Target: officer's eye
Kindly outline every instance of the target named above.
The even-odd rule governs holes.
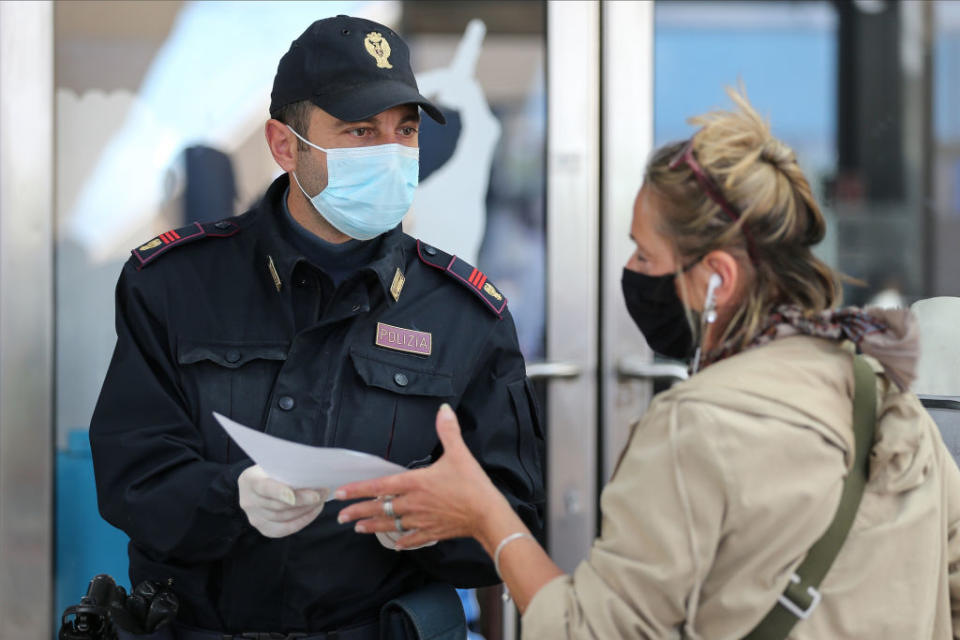
[[[401,131],[402,135],[407,136],[411,136],[417,133],[418,129],[412,126],[402,127]]]
[[[371,128],[363,127],[360,127],[349,130],[350,134],[356,137],[363,137],[369,134]]]

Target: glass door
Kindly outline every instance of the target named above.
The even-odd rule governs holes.
[[[422,89],[450,112],[450,127],[424,126],[422,187],[406,225],[408,231],[481,266],[510,300],[521,343],[546,416],[548,546],[560,565],[570,571],[584,557],[597,530],[598,487],[618,436],[599,433],[598,421],[618,422],[619,413],[638,414],[648,393],[611,368],[616,353],[644,353],[634,331],[627,331],[615,277],[630,248],[624,242],[633,193],[636,170],[649,142],[649,5],[627,2],[439,2],[411,1],[306,3],[104,2],[39,3],[24,17],[25,5],[3,4],[4,51],[41,51],[27,84],[4,56],[4,87],[17,86],[20,98],[46,92],[47,100],[22,101],[44,127],[52,154],[27,177],[32,189],[14,190],[8,177],[17,175],[5,155],[3,171],[3,319],[37,304],[30,328],[3,323],[3,445],[0,449],[0,472],[21,482],[2,484],[5,576],[18,582],[4,586],[3,606],[34,614],[3,616],[12,636],[48,636],[55,616],[82,594],[91,575],[106,572],[126,582],[125,535],[99,519],[86,431],[113,345],[113,285],[131,246],[188,221],[219,218],[246,210],[278,172],[263,145],[261,130],[276,62],[294,36],[315,19],[341,13],[360,15],[397,27],[409,41]],[[490,639],[513,636],[516,624],[499,610],[498,588],[479,595],[485,612],[476,628]],[[4,112],[4,136],[32,131],[24,114]],[[36,513],[37,534],[26,547],[14,517]],[[42,215],[26,218],[26,195],[53,197]],[[48,352],[25,377],[19,352],[35,347]],[[43,502],[29,502],[33,491],[55,498],[52,522]],[[632,101],[618,129],[610,124],[621,118],[612,103]],[[30,401],[32,413],[16,414],[15,394]],[[32,431],[12,422],[39,424],[52,419],[52,429]],[[635,81],[627,87],[615,81],[621,73]],[[33,287],[22,286],[23,273],[31,273]],[[204,194],[205,209],[197,209],[197,190]],[[23,477],[38,478],[36,487],[22,482]],[[27,433],[29,447],[15,440]],[[29,550],[12,557],[7,549]],[[611,177],[601,182],[601,165]]]

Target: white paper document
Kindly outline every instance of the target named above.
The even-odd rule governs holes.
[[[405,467],[370,454],[340,448],[314,447],[275,437],[240,424],[214,411],[215,418],[242,450],[271,477],[295,489],[329,489],[328,499],[332,499],[333,490],[347,483],[381,477],[407,471]]]

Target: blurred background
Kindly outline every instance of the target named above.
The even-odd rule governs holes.
[[[81,596],[91,575],[105,571],[126,582],[125,537],[97,514],[86,432],[113,346],[113,286],[129,251],[157,234],[196,221],[217,220],[248,209],[278,173],[262,136],[276,64],[291,42],[314,20],[343,13],[373,19],[395,28],[408,41],[420,88],[447,112],[447,128],[423,121],[420,188],[405,230],[479,265],[506,295],[545,412],[548,447],[548,543],[563,568],[570,569],[583,557],[597,528],[597,499],[632,419],[641,414],[663,373],[627,316],[620,300],[619,272],[628,255],[629,211],[651,148],[692,135],[686,118],[715,107],[730,107],[723,88],[743,82],[755,107],[770,120],[774,133],[794,148],[830,223],[819,253],[829,264],[867,284],[845,288],[846,303],[905,306],[921,298],[960,293],[960,2],[871,0],[585,2],[405,0],[305,2],[77,1],[0,3],[0,477],[0,638],[53,638],[58,614]],[[478,594],[482,612],[474,628],[487,638],[514,637],[516,626],[492,589]]]

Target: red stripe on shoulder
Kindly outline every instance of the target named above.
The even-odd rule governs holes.
[[[161,255],[178,246],[208,237],[229,237],[239,232],[240,228],[236,223],[229,220],[223,220],[218,222],[202,224],[195,222],[187,226],[160,234],[146,243],[130,251],[139,263],[137,270],[142,269]]]
[[[500,318],[507,306],[507,300],[489,281],[487,277],[483,272],[462,260],[417,239],[417,253],[421,261],[430,266],[444,271],[457,282],[461,283],[474,295],[483,301],[485,305]]]

